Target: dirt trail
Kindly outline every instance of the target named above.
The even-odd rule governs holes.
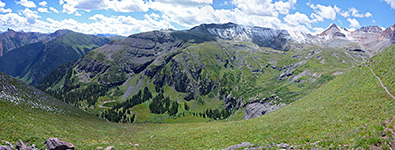
[[[382,81],[374,72],[370,67],[368,67],[372,73],[379,81],[382,87],[384,88],[388,95],[390,95],[395,101],[395,96],[392,95],[387,88],[388,87],[385,87]]]

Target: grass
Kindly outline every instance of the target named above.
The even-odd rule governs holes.
[[[15,105],[0,101],[0,137],[5,140],[15,142],[20,139],[34,143],[41,148],[45,147],[42,143],[49,137],[57,137],[72,143],[79,149],[92,149],[113,145],[119,149],[219,149],[243,142],[248,142],[263,145],[271,143],[307,144],[312,142],[319,141],[318,145],[324,148],[333,149],[348,149],[360,147],[367,149],[373,143],[382,143],[389,142],[381,137],[385,126],[382,122],[387,119],[394,119],[394,101],[381,87],[376,78],[372,75],[367,67],[358,66],[341,75],[305,97],[279,110],[264,116],[249,120],[224,122],[190,123],[165,123],[155,124],[149,123],[119,124],[102,121],[91,116],[57,115],[47,112]],[[381,62],[390,62],[382,58],[394,60],[394,45],[381,54],[387,57],[374,57],[370,65],[376,70],[383,68],[391,68],[393,63],[385,64]],[[395,72],[391,69],[384,75],[378,74],[386,81],[394,76]],[[391,92],[395,86],[394,82],[384,82]],[[191,117],[184,117],[185,121]],[[132,146],[139,143],[138,147]]]

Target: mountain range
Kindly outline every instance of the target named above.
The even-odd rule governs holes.
[[[0,38],[2,38],[3,52],[4,55],[0,57],[0,71],[13,76],[23,81],[33,85],[37,84],[39,80],[53,71],[53,70],[61,65],[74,61],[84,55],[91,50],[101,46],[111,41],[107,38],[100,37],[78,33],[68,30],[59,30],[50,34],[45,34],[29,32],[28,33],[20,32],[16,32],[12,30],[8,30],[7,32],[0,34]]]
[[[44,140],[53,137],[59,137],[63,140],[73,143],[76,148],[87,149],[103,149],[103,147],[122,149],[219,149],[227,148],[290,149],[389,149],[394,146],[393,130],[394,122],[394,100],[388,93],[395,93],[394,71],[395,47],[393,44],[360,65],[356,65],[335,78],[308,95],[281,109],[254,119],[243,121],[217,121],[194,123],[189,123],[197,119],[194,114],[187,111],[181,112],[181,118],[175,117],[168,121],[178,122],[182,121],[187,123],[164,123],[158,124],[146,123],[124,124],[108,122],[68,105],[32,87],[5,74],[0,73],[0,118],[2,145],[7,145],[11,143],[16,143],[20,139],[41,149],[45,149]],[[144,107],[136,106],[129,111],[135,111]],[[185,108],[179,108],[180,112]]]
[[[325,31],[318,35],[312,35],[282,30],[276,30],[268,28],[244,26],[231,23],[226,24],[203,24],[184,31],[163,30],[140,33],[131,35],[124,39],[111,42],[90,52],[76,61],[58,68],[39,83],[36,87],[72,105],[107,117],[121,110],[130,109],[136,116],[136,122],[165,122],[173,118],[169,113],[170,105],[160,103],[168,98],[172,101],[190,107],[182,111],[198,114],[197,118],[203,119],[207,117],[214,119],[250,119],[274,111],[311,93],[335,77],[364,62],[387,46],[393,44],[394,25],[384,30],[374,26],[364,27],[355,31],[349,31],[334,24],[330,25]],[[133,102],[144,90],[158,96],[159,104],[148,101]],[[102,111],[109,108],[102,105],[113,106],[109,111]]]

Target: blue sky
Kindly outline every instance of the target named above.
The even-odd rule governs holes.
[[[353,29],[357,29],[363,26],[376,25],[386,28],[395,24],[395,0],[0,0],[0,31],[4,31],[10,28],[17,30],[48,33],[53,32],[59,29],[67,29],[88,34],[95,34],[104,33],[117,34],[126,36],[134,33],[162,29],[188,29],[194,26],[204,23],[223,23],[232,22],[245,25],[256,26],[299,31],[313,33],[318,33],[328,27],[331,23],[335,23],[345,28]]]

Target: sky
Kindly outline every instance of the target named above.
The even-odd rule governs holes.
[[[334,23],[342,27],[354,30],[364,26],[375,25],[385,28],[395,24],[395,0],[0,0],[0,31],[5,31],[9,28],[17,31],[51,33],[61,29],[67,29],[88,34],[114,34],[126,36],[136,33],[155,30],[168,29],[184,30],[205,23],[226,23],[231,22],[243,25],[266,27],[276,29],[281,29],[298,31],[315,34],[321,32],[331,24]]]

